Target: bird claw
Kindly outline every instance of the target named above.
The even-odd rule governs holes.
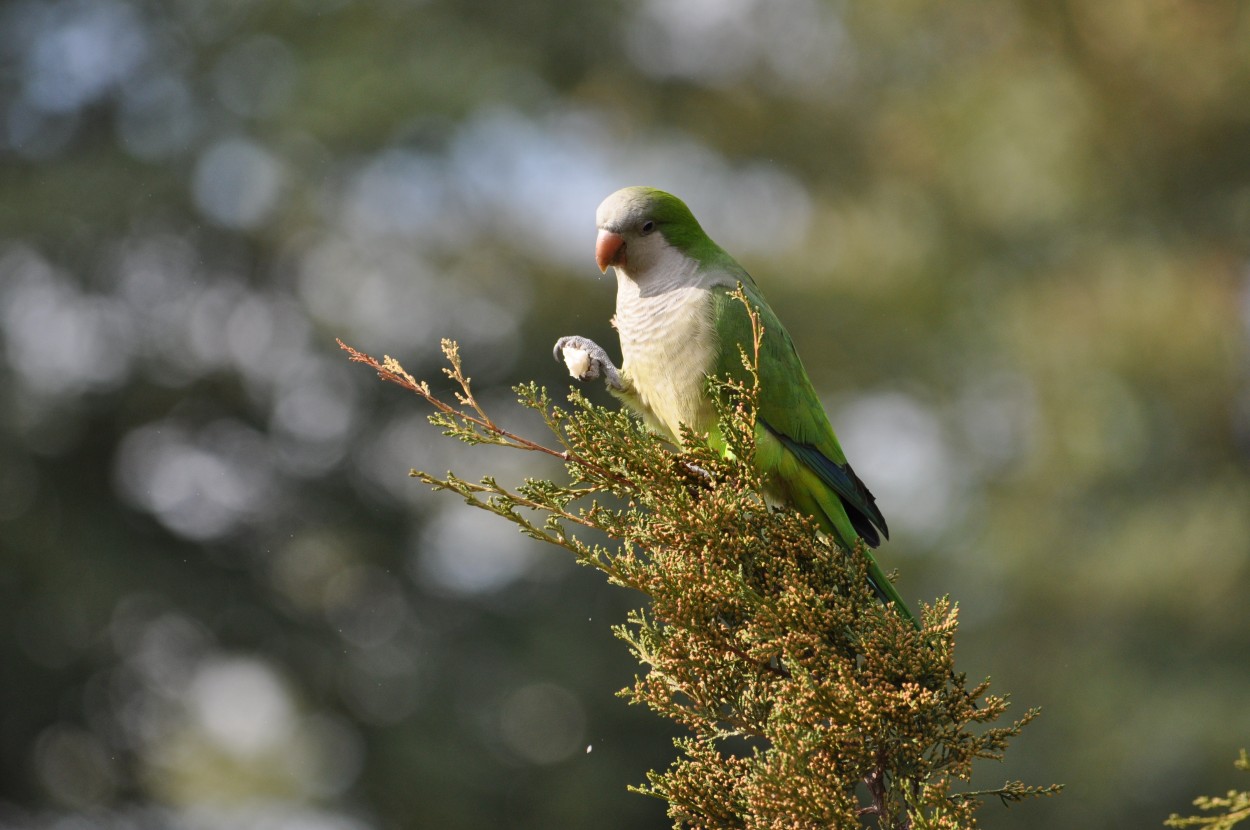
[[[622,388],[618,370],[612,363],[605,350],[592,340],[579,336],[565,336],[558,339],[553,349],[553,357],[559,362],[564,362],[568,367],[571,375],[582,382],[592,381],[603,375],[609,388],[618,389]]]

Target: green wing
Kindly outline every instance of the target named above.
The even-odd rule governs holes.
[[[820,516],[829,510],[812,511],[834,526],[830,529],[848,549],[857,535],[874,548],[883,536],[888,538],[888,527],[870,492],[849,465],[790,338],[745,271],[743,285],[750,303],[756,307],[764,333],[758,367],[761,385],[758,418],[763,428],[760,442],[764,457],[760,465],[767,471],[781,475],[781,489],[795,489],[791,466],[804,467],[837,496],[844,515]],[[750,318],[741,303],[726,292],[718,292],[716,303],[717,326],[722,342],[716,373],[739,376],[743,373],[737,344],[751,348]],[[807,500],[793,497],[798,494],[788,493],[796,503]]]
[[[790,338],[745,270],[731,275],[742,282],[747,298],[757,310],[764,332],[758,366],[760,392],[756,434],[757,447],[756,462],[774,494],[815,519],[845,550],[852,550],[858,536],[870,547],[877,547],[882,536],[888,538],[888,527],[871,493],[850,467]],[[715,303],[716,326],[722,342],[715,371],[718,376],[743,377],[739,343],[751,354],[752,338],[750,318],[742,303],[718,288]],[[869,581],[883,602],[892,603],[917,627],[918,621],[872,555],[866,551]]]

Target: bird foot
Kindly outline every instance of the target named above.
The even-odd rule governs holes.
[[[583,382],[592,381],[602,376],[610,389],[620,391],[623,387],[618,369],[612,362],[604,349],[590,339],[579,336],[564,336],[557,341],[553,350],[555,360],[566,363],[571,376]]]

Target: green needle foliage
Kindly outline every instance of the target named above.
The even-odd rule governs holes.
[[[872,819],[880,828],[963,828],[976,826],[975,811],[988,796],[1011,802],[1059,791],[1012,781],[990,790],[968,790],[975,759],[1001,759],[1008,742],[1039,713],[1033,708],[1006,726],[995,726],[1009,706],[1005,697],[988,694],[988,680],[969,689],[953,662],[958,609],[945,598],[923,609],[921,630],[878,601],[869,586],[862,551],[845,553],[819,534],[810,518],[766,505],[753,464],[756,384],[753,356],[744,354],[748,383],[720,382],[719,424],[731,453],[725,458],[696,435],[685,435],[685,450],[674,451],[628,413],[596,406],[574,390],[568,409],[553,404],[546,391],[531,383],[516,388],[522,405],[542,415],[559,448],[523,438],[498,426],[475,399],[454,343],[444,340],[448,375],[459,387],[454,404],[440,399],[387,356],[381,363],[344,345],[352,359],[372,366],[383,378],[419,394],[435,408],[430,420],[459,441],[555,455],[567,465],[568,483],[533,478],[510,490],[489,477],[473,483],[450,473],[441,477],[414,470],[411,475],[517,524],[524,533],[569,550],[580,563],[600,570],[612,583],[647,594],[651,604],[614,629],[646,669],[621,695],[685,726],[691,734],[676,742],[683,755],[665,772],[651,772],[640,792],[666,800],[675,828],[859,827]],[[595,530],[620,543],[611,547],[584,541],[580,529]]]
[[[1230,790],[1225,797],[1198,797],[1193,804],[1200,809],[1209,812],[1220,811],[1216,815],[1184,817],[1174,814],[1165,822],[1165,826],[1178,828],[1201,827],[1211,830],[1230,830],[1233,826],[1250,817],[1250,791],[1240,791]],[[1237,769],[1250,772],[1250,757],[1245,749],[1241,749],[1240,756],[1234,763]]]

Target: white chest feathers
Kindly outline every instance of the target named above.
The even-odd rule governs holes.
[[[713,327],[713,296],[709,286],[699,284],[674,286],[658,290],[653,284],[643,291],[629,278],[618,275],[617,309],[614,321],[620,337],[623,361],[622,374],[632,386],[639,407],[650,420],[676,441],[679,437],[681,423],[703,432],[711,426],[713,411],[705,395],[705,378],[714,366],[718,346]]]

